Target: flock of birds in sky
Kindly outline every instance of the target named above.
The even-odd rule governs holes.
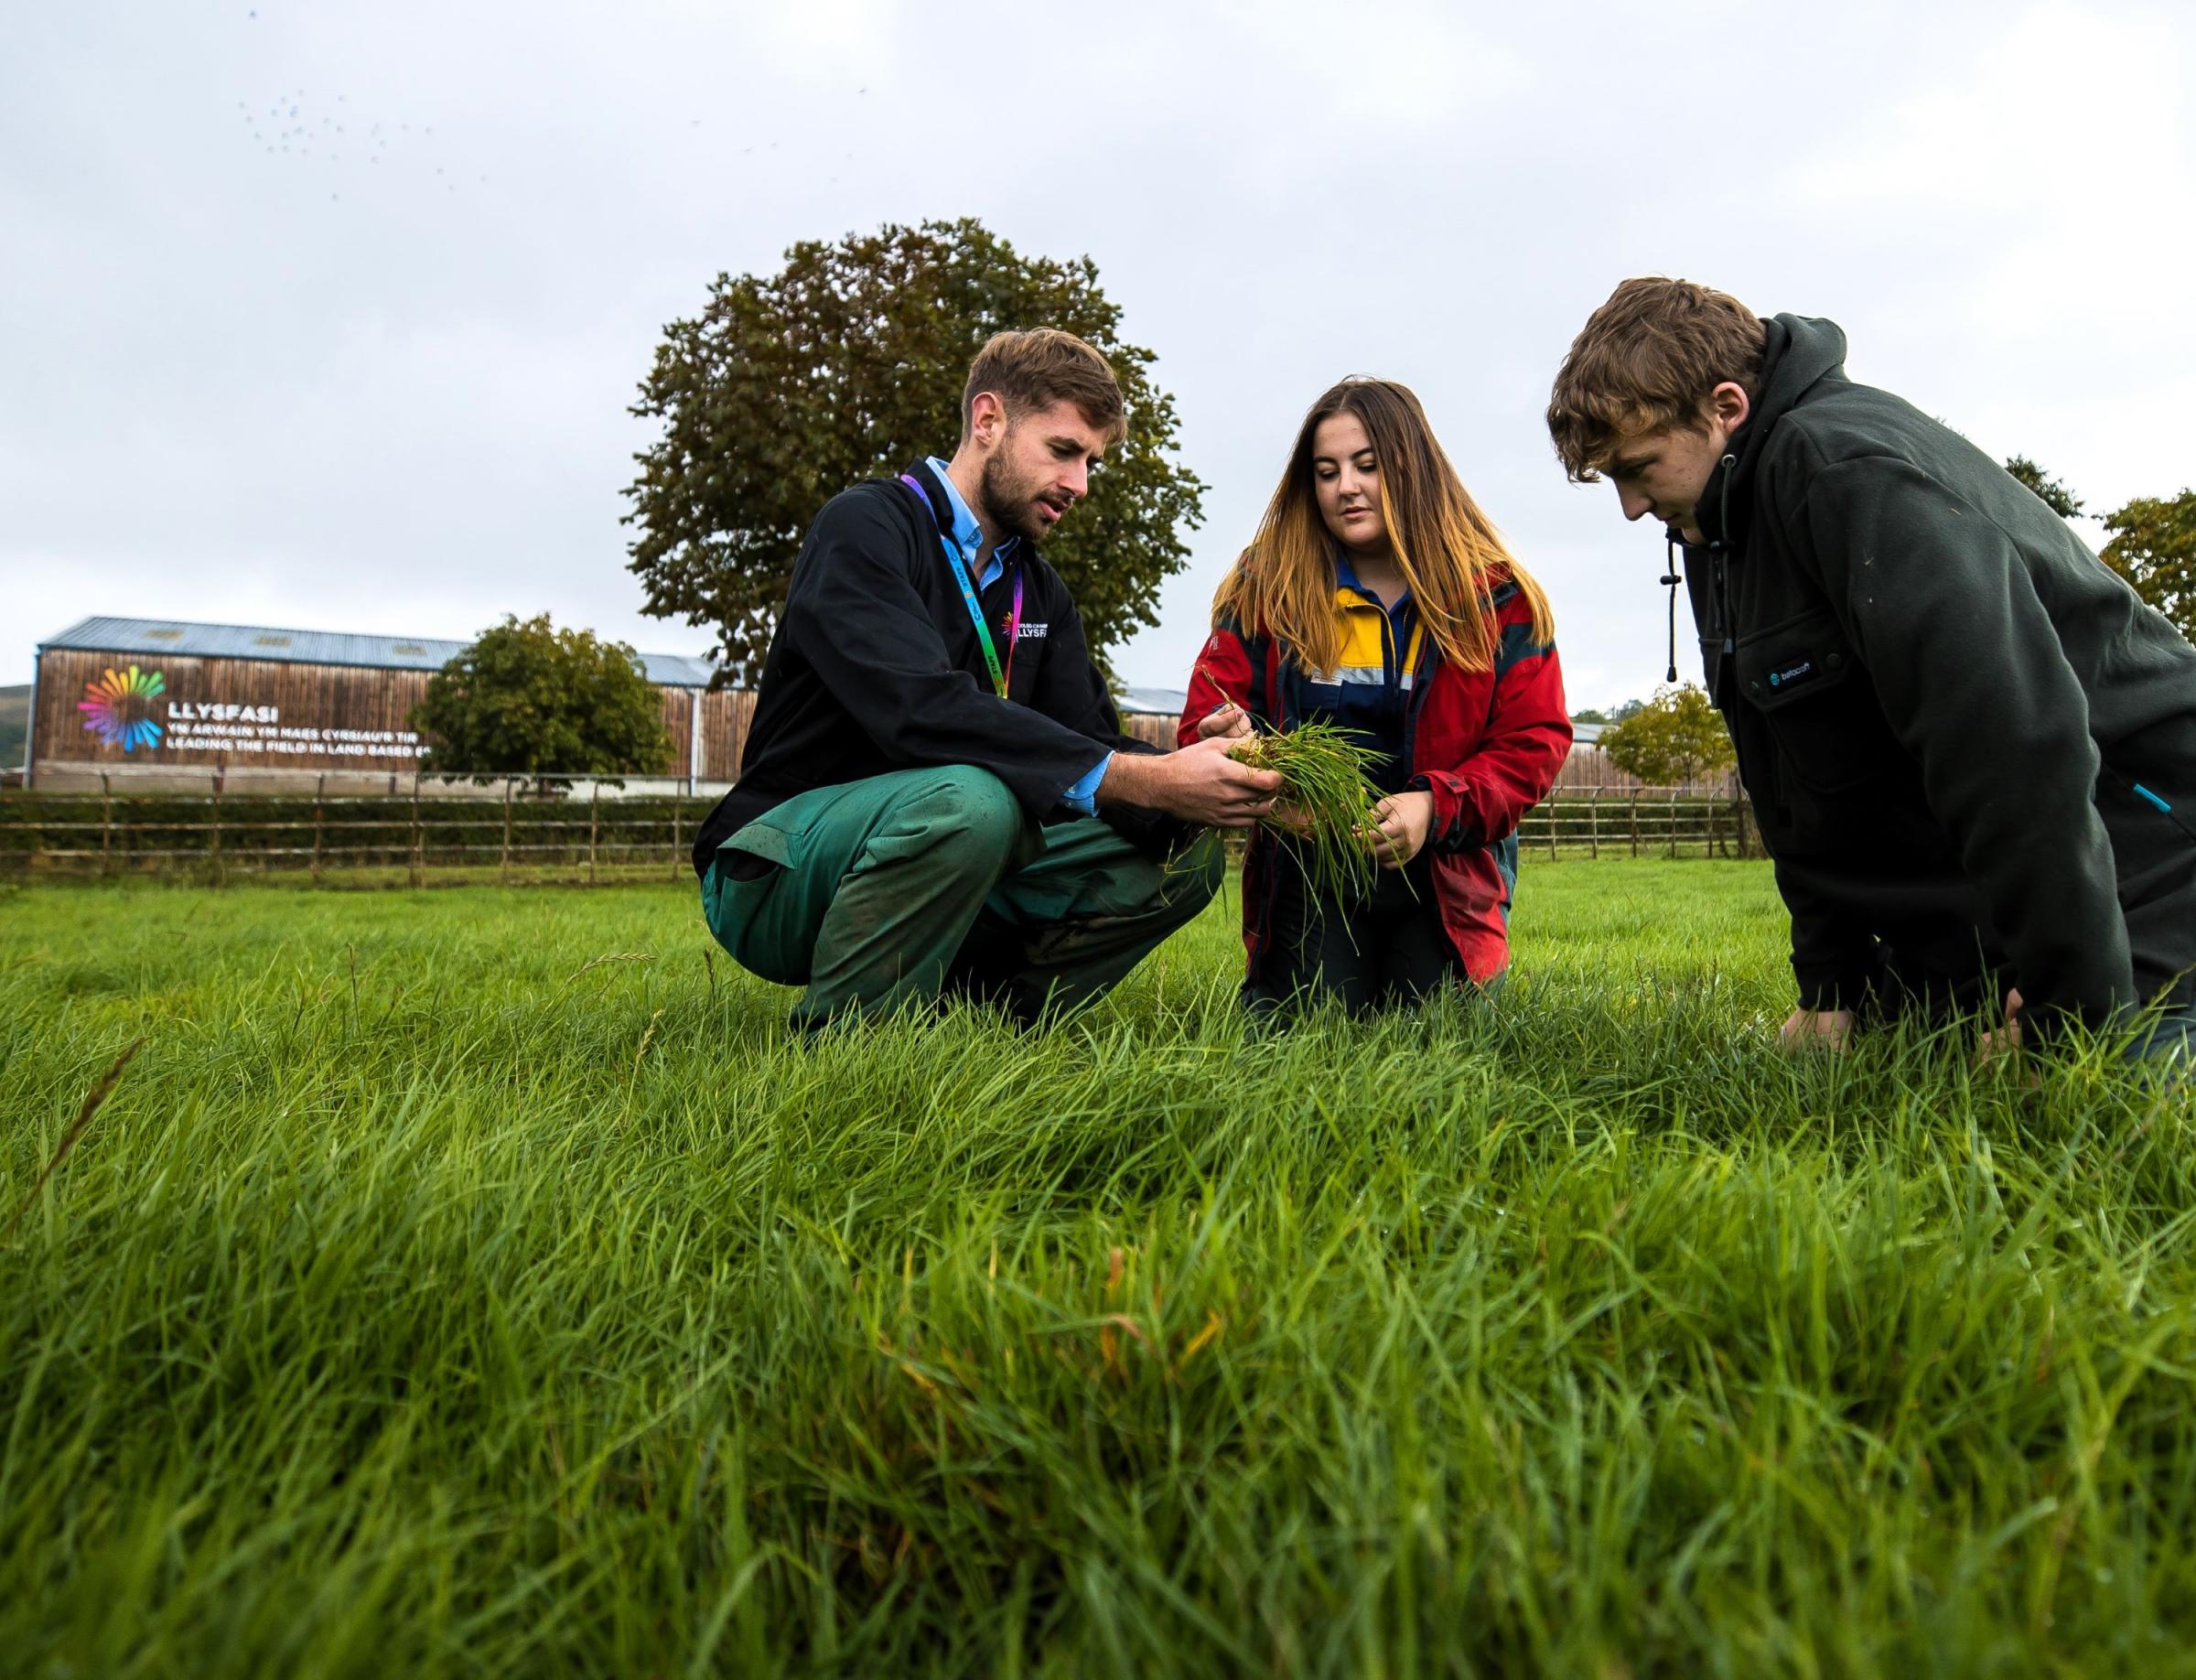
[[[436,135],[433,125],[377,120],[362,121],[349,110],[346,96],[338,94],[333,111],[309,109],[306,91],[298,88],[283,95],[263,111],[243,101],[237,102],[238,116],[253,139],[267,155],[323,159],[331,166],[340,166],[349,158],[361,158],[366,165],[378,167],[394,139],[402,148],[415,137],[422,140]],[[436,163],[433,174],[454,194],[458,185],[447,163]],[[330,190],[330,200],[339,200],[340,190]],[[481,173],[478,181],[485,185],[490,178]]]

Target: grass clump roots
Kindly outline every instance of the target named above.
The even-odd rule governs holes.
[[[1329,723],[1313,722],[1285,732],[1262,733],[1244,738],[1231,749],[1231,756],[1252,768],[1278,772],[1283,781],[1277,805],[1261,823],[1288,839],[1301,858],[1310,886],[1322,896],[1347,899],[1367,896],[1376,884],[1380,867],[1372,850],[1374,836],[1372,812],[1382,794],[1368,774],[1382,757],[1351,731]]]

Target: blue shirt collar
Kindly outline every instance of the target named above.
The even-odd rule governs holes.
[[[946,459],[931,457],[925,461],[935,475],[948,501],[953,522],[950,536],[965,555],[974,556],[981,543],[981,527],[951,478]],[[997,561],[1012,553],[1019,538],[1008,536],[993,550],[993,560]],[[991,576],[987,567],[986,579]]]
[[[1349,588],[1373,602],[1377,599],[1359,581],[1346,552],[1337,547],[1334,558],[1338,586]],[[1397,611],[1411,599],[1407,584],[1386,610],[1392,614]]]

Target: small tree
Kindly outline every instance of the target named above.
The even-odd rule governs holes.
[[[2084,504],[2060,481],[2051,477],[2032,460],[2023,456],[2016,456],[2004,462],[2005,470],[2035,494],[2055,513],[2065,520],[2081,515]]]
[[[1172,459],[1177,424],[1172,399],[1148,378],[1153,354],[1117,337],[1120,309],[1100,291],[1093,263],[1024,256],[971,219],[794,245],[778,274],[717,278],[699,316],[670,323],[632,414],[662,424],[662,436],[641,454],[625,522],[637,527],[630,567],[643,583],[646,612],[715,629],[727,676],[751,683],[759,673],[805,531],[828,498],[856,482],[898,472],[924,453],[951,454],[959,434],[966,367],[985,340],[997,329],[1052,327],[1078,334],[1106,355],[1124,391],[1128,427],[1079,509],[1045,544],[1045,555],[1071,586],[1093,652],[1100,659],[1139,626],[1156,623],[1158,586],[1187,561],[1185,531],[1200,523],[1201,481]]]
[[[1728,768],[1733,761],[1732,746],[1723,720],[1702,688],[1687,684],[1674,690],[1663,690],[1600,734],[1599,744],[1615,767],[1650,785],[1665,786],[1695,781]]]
[[[2103,518],[2104,524],[2113,534],[2101,555],[2105,563],[2128,580],[2140,597],[2173,622],[2185,637],[2196,641],[2196,490],[2185,490],[2175,498],[2136,498]]]
[[[546,613],[522,622],[512,616],[486,631],[429,680],[425,700],[411,712],[410,726],[429,738],[422,764],[436,773],[565,774],[652,773],[666,770],[672,745],[662,722],[662,699],[629,645],[600,641],[588,630],[556,630]]]

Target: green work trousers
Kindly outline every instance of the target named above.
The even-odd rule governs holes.
[[[702,882],[704,913],[714,936],[744,967],[771,982],[806,986],[791,1021],[805,1030],[849,1012],[873,1018],[958,992],[995,1000],[1025,1023],[1050,1008],[1071,1009],[1100,996],[1171,932],[1193,918],[1216,891],[1224,867],[1219,845],[1208,835],[1168,864],[1147,856],[1094,817],[1039,826],[994,774],[966,766],[903,770],[804,792],[772,808],[726,840]]]

